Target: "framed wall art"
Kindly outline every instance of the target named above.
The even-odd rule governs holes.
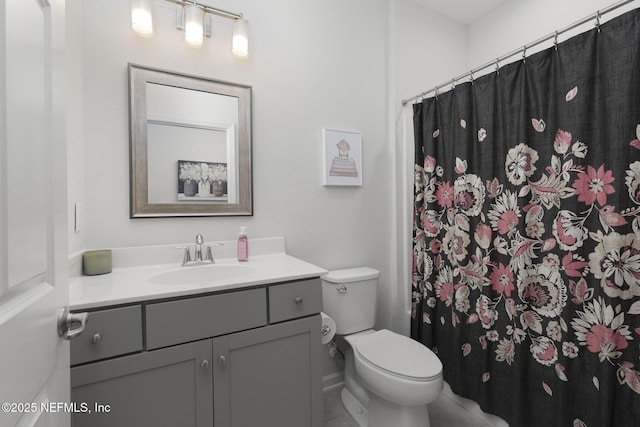
[[[323,160],[323,185],[328,186],[362,186],[362,150],[361,133],[327,129],[323,129],[322,134]]]

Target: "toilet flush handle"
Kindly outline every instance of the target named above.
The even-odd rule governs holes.
[[[340,293],[347,293],[347,287],[344,285],[343,285],[339,287],[338,286],[337,291]]]

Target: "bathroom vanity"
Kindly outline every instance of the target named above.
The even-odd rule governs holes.
[[[211,278],[219,271],[221,279],[206,280],[202,272],[182,270],[192,267],[166,266],[115,268],[110,275],[78,278],[71,288],[72,312],[89,312],[89,320],[83,333],[71,342],[71,374],[72,400],[79,408],[73,415],[73,426],[130,426],[301,427],[320,427],[322,423],[321,356],[321,326],[322,290],[319,278],[325,270],[286,255],[283,242],[281,252],[255,256],[241,266],[234,260],[221,260],[211,267]],[[193,267],[209,274],[207,267]],[[187,283],[179,283],[183,274]]]

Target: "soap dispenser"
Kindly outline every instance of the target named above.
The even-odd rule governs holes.
[[[248,261],[248,239],[246,230],[247,226],[241,226],[240,231],[238,236],[237,247],[237,255],[238,261],[243,262]]]

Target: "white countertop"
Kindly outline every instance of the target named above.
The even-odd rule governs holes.
[[[200,294],[294,280],[316,277],[326,274],[327,270],[286,254],[284,250],[284,240],[280,238],[250,240],[250,257],[248,262],[239,262],[233,257],[216,259],[215,266],[238,265],[246,267],[246,273],[229,279],[215,280],[205,285],[171,284],[154,284],[147,280],[150,276],[173,270],[195,268],[190,266],[182,267],[180,262],[166,262],[155,264],[138,264],[149,260],[149,253],[165,253],[172,246],[113,249],[113,268],[111,273],[94,276],[77,276],[70,279],[70,310],[79,310],[166,298]],[[226,249],[222,251],[222,256],[228,256],[235,247],[235,242],[225,242]],[[171,259],[181,258],[181,254],[173,252]],[[165,261],[170,258],[164,257],[159,261]]]

